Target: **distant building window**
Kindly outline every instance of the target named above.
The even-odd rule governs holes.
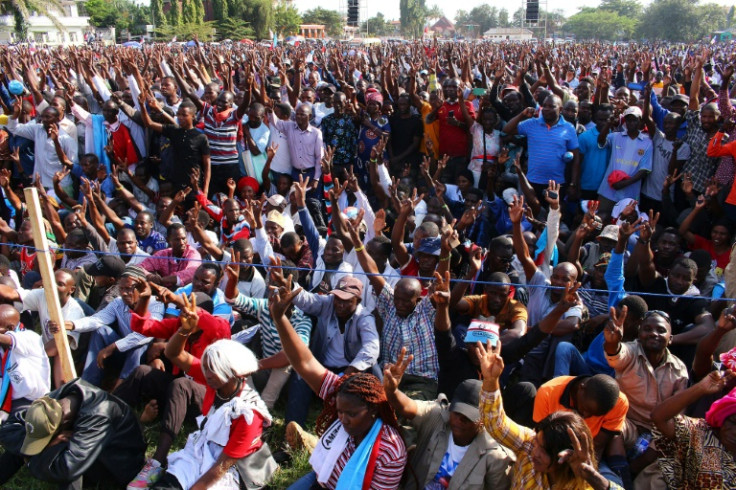
[[[73,16],[72,7],[73,6],[67,5],[66,5],[63,7],[65,16],[70,17],[72,17]]]

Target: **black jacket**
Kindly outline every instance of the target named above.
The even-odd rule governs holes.
[[[49,394],[51,398],[60,399],[76,392],[82,399],[73,427],[73,433],[69,441],[55,445],[30,458],[28,465],[31,472],[36,478],[55,483],[67,483],[75,481],[82,476],[95,464],[101,465],[121,485],[125,485],[135,477],[144,464],[146,444],[140,424],[132,409],[118,398],[79,379],[75,379]],[[14,421],[8,420],[3,427],[4,436],[8,434],[12,427],[4,427],[8,422],[20,429],[18,447],[19,449],[25,434],[25,428],[22,422],[23,413]],[[2,441],[5,445],[9,438],[3,437]],[[5,449],[13,450],[7,444]],[[109,482],[111,488],[114,482]]]

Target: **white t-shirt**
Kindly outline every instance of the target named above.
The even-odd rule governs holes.
[[[49,360],[46,354],[41,336],[30,330],[8,331],[7,333],[12,339],[13,343],[9,351],[10,367],[8,371],[12,388],[12,400],[23,399],[34,400],[43,396],[50,391],[50,367]],[[0,348],[0,359],[5,353],[5,349]]]
[[[31,311],[38,311],[43,334],[42,337],[44,345],[53,338],[47,327],[47,323],[50,319],[45,297],[45,293],[43,289],[38,289],[28,290],[20,288],[18,292],[21,298],[22,303],[15,303],[16,308],[20,311],[30,310]],[[62,308],[62,316],[65,321],[71,321],[78,320],[86,316],[83,310],[74,298],[70,298]],[[76,351],[80,333],[72,330],[67,332],[70,348]]]
[[[426,485],[425,490],[443,490],[447,488],[456,469],[467,451],[469,446],[458,446],[455,443],[451,432],[448,437],[448,448],[443,458],[437,473],[432,480]]]

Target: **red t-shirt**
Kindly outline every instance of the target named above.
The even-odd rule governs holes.
[[[451,157],[466,156],[468,152],[468,134],[464,129],[450,124],[447,121],[450,111],[454,112],[454,118],[459,121],[463,121],[463,117],[459,102],[452,104],[446,101],[440,108],[437,113],[439,122],[440,144],[439,153],[442,155],[446,154]],[[475,115],[473,106],[469,101],[465,101],[466,108],[470,116],[474,119]]]
[[[694,235],[695,239],[691,247],[692,250],[696,250],[700,249],[708,252],[716,263],[716,272],[719,277],[721,277],[730,260],[730,249],[723,253],[718,254],[715,250],[712,241],[698,235]]]
[[[260,413],[253,411],[254,416],[251,424],[248,424],[243,416],[238,417],[232,421],[228,442],[222,451],[228,456],[232,458],[240,459],[256,451],[262,446],[263,442],[261,438],[264,420]],[[204,376],[202,372],[200,359],[195,358],[187,374],[191,376],[194,380],[206,386],[206,392],[203,401],[202,410],[202,414],[207,415],[214,404],[215,398],[215,390],[205,383]]]

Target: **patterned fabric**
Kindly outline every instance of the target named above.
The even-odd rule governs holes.
[[[349,166],[355,163],[358,132],[352,118],[345,114],[341,115],[331,114],[322,119],[321,128],[323,135],[323,141],[326,146],[331,146],[335,148],[333,160],[333,165]]]
[[[512,490],[525,489],[547,489],[552,488],[546,474],[535,472],[531,456],[536,433],[534,430],[520,425],[507,417],[503,408],[500,391],[490,392],[481,390],[479,407],[481,412],[481,422],[493,439],[514,452],[516,459],[513,470]],[[580,489],[587,489],[592,488],[587,483],[574,481],[566,485],[555,485],[555,490]],[[608,489],[613,490],[623,489],[612,481]]]
[[[263,354],[264,359],[270,357],[281,351],[282,347],[279,336],[270,314],[267,299],[254,298],[246,296],[241,293],[233,300],[228,300],[232,307],[245,315],[257,318],[261,326],[260,330]],[[299,308],[294,308],[290,321],[301,340],[308,346],[310,339],[312,325],[310,320]]]
[[[704,419],[695,419],[680,414],[674,419],[675,425],[675,439],[667,439],[655,429],[654,432],[657,449],[661,452],[658,463],[668,487],[686,490],[691,489],[713,489],[732,488],[736,478],[736,462],[733,457],[723,446],[717,438],[713,430]]]
[[[700,120],[700,111],[692,111],[688,110],[685,117],[688,125],[685,141],[691,147],[691,157],[683,166],[683,172],[691,175],[694,190],[700,193],[704,192],[707,180],[711,178],[715,171],[715,167],[718,160],[715,158],[709,158],[706,154],[708,145],[711,137],[703,129]]]
[[[732,156],[725,156],[720,158],[720,160],[715,176],[719,184],[730,187],[733,182],[736,171],[736,165]],[[731,104],[726,87],[722,87],[719,93],[718,102],[718,108],[724,121],[735,116],[736,116],[736,109]],[[733,135],[728,138],[723,140],[723,143],[733,141]]]
[[[398,489],[407,461],[407,451],[402,438],[394,428],[384,424],[384,430],[381,431],[379,452],[376,461],[376,465],[370,487],[373,490]],[[326,485],[330,489],[335,489],[340,475],[345,466],[357,447],[353,438],[349,436],[347,445],[337,461]],[[330,371],[326,371],[322,386],[319,393],[320,398],[324,399],[336,389],[340,377]]]
[[[408,367],[405,373],[437,380],[439,367],[437,353],[434,338],[434,326],[436,311],[431,302],[429,296],[424,297],[408,317],[402,318],[398,316],[394,303],[394,289],[386,282],[376,302],[377,311],[384,322],[381,341],[381,356],[384,363],[397,359],[400,351],[403,346],[411,347],[414,358]]]

